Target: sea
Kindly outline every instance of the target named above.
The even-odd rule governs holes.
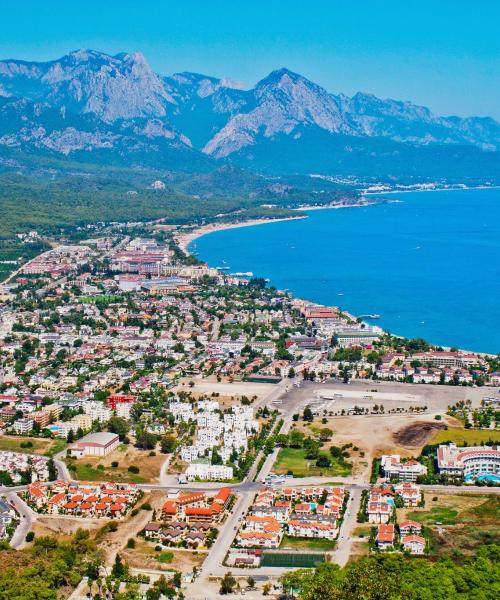
[[[354,315],[380,315],[379,319],[366,321],[380,326],[394,334],[413,338],[418,337],[439,345],[489,353],[500,353],[500,189],[491,188],[386,194],[387,203],[350,208],[310,210],[306,219],[284,221],[217,231],[196,239],[189,247],[201,259],[216,267],[230,267],[230,272],[253,272],[256,277],[268,278],[274,287],[288,290],[298,297],[322,304],[339,306]]]

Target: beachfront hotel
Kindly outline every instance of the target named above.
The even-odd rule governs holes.
[[[456,444],[451,443],[448,445],[440,445],[438,449],[437,458],[439,472],[445,474],[462,477],[493,476],[498,476],[500,473],[500,451],[496,447],[483,446],[485,447],[457,447]]]

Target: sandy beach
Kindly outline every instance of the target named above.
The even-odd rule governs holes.
[[[189,232],[176,234],[176,240],[178,245],[186,254],[190,254],[188,247],[192,242],[198,238],[221,230],[268,224],[277,222],[307,218],[307,215],[298,215],[295,217],[287,217],[271,219],[257,219],[234,223],[211,223],[197,228]],[[298,212],[303,211],[310,211],[331,209],[356,208],[368,206],[381,203],[374,201],[366,201],[355,204],[333,204],[320,206],[312,205],[307,205],[292,209]]]
[[[235,223],[212,223],[197,228],[189,232],[179,234],[175,236],[176,241],[178,245],[186,254],[190,254],[188,247],[192,242],[198,238],[221,230],[268,224],[283,221],[302,219],[308,218],[306,215],[298,215],[295,217],[287,217],[272,219],[258,219]]]

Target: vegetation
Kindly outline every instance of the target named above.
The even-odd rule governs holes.
[[[330,466],[322,467],[317,465],[317,459],[307,460],[307,450],[303,448],[282,448],[279,452],[273,471],[279,474],[285,474],[292,473],[296,477],[317,476],[321,475],[326,476],[348,476],[351,472],[351,464],[336,460],[332,457],[330,462]]]
[[[327,598],[334,600],[466,600],[474,599],[489,600],[497,597],[500,569],[499,565],[500,547],[496,545],[488,545],[479,549],[476,556],[456,562],[446,559],[434,561],[409,559],[402,556],[372,557],[364,558],[348,564],[344,569],[329,563],[318,565],[314,571],[298,571],[285,574],[282,579],[285,591],[299,590],[299,599],[304,600],[323,600]]]
[[[29,600],[55,600],[60,597],[69,595],[69,591],[78,584],[83,576],[87,576],[92,580],[97,579],[99,567],[103,559],[103,555],[87,531],[78,530],[72,540],[68,542],[61,542],[51,537],[42,537],[35,539],[32,546],[22,551],[0,550],[0,559],[2,566],[0,573],[0,598],[4,599]]]
[[[472,429],[467,429],[457,427],[459,428],[450,428],[436,431],[430,442],[432,444],[440,444],[449,442],[453,442],[460,446],[488,444],[493,443],[497,444],[500,443],[500,432],[490,430]]]

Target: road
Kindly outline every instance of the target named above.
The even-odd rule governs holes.
[[[353,532],[358,525],[357,520],[357,515],[360,509],[362,490],[358,487],[354,487],[349,490],[350,494],[343,521],[341,525],[337,541],[336,549],[330,555],[330,560],[341,566],[346,565],[351,554],[353,539]]]
[[[15,492],[10,492],[5,494],[9,502],[13,504],[20,517],[20,521],[10,541],[11,548],[18,549],[24,544],[27,533],[30,531],[33,521],[37,519],[37,515]]]

